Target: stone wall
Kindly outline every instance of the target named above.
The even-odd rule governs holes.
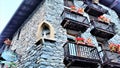
[[[35,45],[36,39],[36,33],[38,28],[38,24],[45,18],[45,4],[41,5],[39,5],[37,9],[31,14],[21,27],[20,30],[20,35],[19,33],[19,29],[18,32],[17,31],[12,41],[13,46],[12,47],[13,51],[15,48],[17,50],[17,54],[18,53],[21,55],[23,55],[25,52],[26,51],[30,48],[28,47],[33,47],[31,46]]]
[[[12,45],[12,50],[16,49],[17,54],[18,52],[19,57],[19,61],[17,63],[17,67],[20,68],[32,68],[37,66],[38,67],[36,64],[37,60],[38,59],[36,58],[40,56],[35,56],[36,52],[38,54],[40,53],[35,50],[40,50],[40,47],[42,46],[37,47],[35,44],[36,40],[36,35],[38,24],[43,20],[45,16],[45,11],[44,13],[45,9],[45,5],[43,4],[44,5],[40,5],[39,4],[38,9],[35,10],[31,16],[28,16],[30,17],[26,20],[24,25],[22,27],[21,25],[20,35],[18,33],[20,32],[16,32],[15,36],[14,36],[12,44],[13,46]],[[19,35],[19,39],[18,36],[18,34]]]
[[[37,8],[25,22],[25,23],[22,27],[21,25],[20,35],[18,39],[19,32],[16,32],[16,33],[12,41],[13,41],[12,44],[13,45],[12,48],[13,50],[16,49],[16,51],[19,55],[20,56],[19,59],[20,59],[17,63],[17,67],[20,68],[64,68],[63,60],[64,56],[64,54],[63,47],[62,47],[67,40],[67,37],[66,30],[62,28],[61,24],[60,26],[62,20],[60,16],[64,8],[64,4],[63,0],[45,0],[45,1],[42,5],[40,4]],[[56,41],[55,42],[45,41],[43,44],[35,45],[37,38],[36,39],[36,34],[38,27],[38,25],[44,20],[45,20],[49,22],[54,28],[55,32],[55,37]],[[116,43],[120,43],[120,42],[115,40],[119,40],[119,33],[120,35],[119,26],[119,20],[115,12],[112,10],[102,5],[105,8],[109,10],[110,16],[108,16],[111,20],[112,21],[115,23],[116,27],[115,26],[116,32],[117,34],[111,39],[110,40],[110,41],[114,41]],[[92,38],[92,40],[97,47],[98,45],[98,44],[95,36],[91,35],[90,31],[93,27],[92,25],[87,31],[82,34],[82,37],[87,38]],[[81,5],[83,2],[76,0],[74,1],[78,7],[81,6]],[[84,14],[88,17],[89,20],[89,17],[87,13]]]
[[[61,1],[54,0],[50,1],[51,0],[46,0],[43,5],[39,5],[38,7],[25,22],[26,23],[22,26],[21,27],[19,38],[20,39],[16,39],[18,38],[18,32],[16,32],[16,33],[12,41],[13,41],[12,43],[13,47],[12,45],[12,50],[16,49],[16,51],[19,55],[20,56],[19,59],[20,59],[17,63],[17,67],[20,68],[62,68],[64,67],[63,60],[64,57],[63,56],[64,54],[63,47],[62,47],[65,42],[67,38],[66,37],[66,30],[64,29],[60,26],[60,22],[62,21],[60,15],[62,13],[63,9],[63,1],[59,0]],[[36,36],[37,31],[38,27],[38,25],[44,20],[45,20],[49,22],[54,28],[55,32],[55,37],[56,41],[55,42],[45,41],[45,43],[37,45],[35,45],[37,39]]]

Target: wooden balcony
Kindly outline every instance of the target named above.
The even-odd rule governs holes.
[[[87,30],[88,27],[89,29],[90,24],[89,26],[89,22],[87,18],[87,17],[84,16],[80,14],[75,12],[73,12],[69,11],[71,10],[65,9],[62,14],[61,17],[62,15],[63,20],[61,24],[63,27],[64,28],[72,30],[79,31],[83,32]]]
[[[65,56],[64,60],[64,64],[67,66],[76,66],[83,67],[88,68],[86,67],[91,68],[97,68],[98,67],[98,63],[101,63],[100,58],[98,54],[98,49],[97,51],[96,47],[90,46],[83,44],[78,44],[69,42],[67,43],[63,46],[64,48],[64,58]]]
[[[99,16],[104,14],[108,12],[107,10],[98,5],[91,3],[88,5],[87,6],[85,9],[85,13],[86,12],[90,15],[97,17],[99,17]]]
[[[114,24],[113,23],[109,24],[108,24],[104,22],[99,21],[95,20],[97,21],[91,21],[91,22],[94,27],[91,31],[91,34],[98,37],[103,38],[108,40],[108,39],[112,38],[115,34],[115,32],[113,28],[114,28]]]
[[[112,52],[109,50],[102,50],[101,53],[103,53],[103,58],[102,56],[103,62],[103,68],[120,68],[120,54],[113,52]]]

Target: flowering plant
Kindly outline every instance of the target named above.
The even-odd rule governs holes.
[[[77,12],[75,13],[83,14],[84,13],[84,9],[82,8],[78,8],[78,9],[74,6],[70,6],[72,12]]]
[[[93,44],[91,38],[89,38],[86,40],[86,44],[92,46],[93,46]]]
[[[117,45],[113,43],[110,43],[109,45],[110,51],[115,52],[117,52]]]
[[[79,8],[77,11],[77,13],[82,14],[84,13],[84,9],[83,8]]]
[[[78,37],[76,37],[76,43],[78,44],[81,43],[79,44],[84,44],[84,38]]]
[[[72,12],[73,10],[75,12],[77,10],[75,6],[73,5],[74,6],[70,6]]]
[[[75,39],[78,41],[84,41],[84,38],[78,37]]]
[[[5,68],[16,68],[16,66],[17,66],[15,62],[5,61],[0,61],[1,63],[5,64],[4,67]]]
[[[120,44],[118,44],[117,49],[117,53],[119,53],[120,55]]]
[[[106,23],[110,23],[110,19],[106,18],[106,17],[102,15],[98,17],[98,20]]]

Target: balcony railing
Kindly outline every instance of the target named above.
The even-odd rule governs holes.
[[[78,31],[79,31],[83,32],[87,30],[88,27],[89,29],[90,24],[89,26],[89,22],[87,18],[87,17],[84,16],[78,13],[70,11],[71,10],[65,9],[62,14],[61,17],[62,15],[63,20],[61,24],[64,28],[73,30]]]
[[[97,68],[98,64],[98,63],[102,62],[100,60],[100,58],[98,54],[98,49],[97,51],[96,47],[86,45],[82,44],[78,44],[69,42],[65,44],[64,47],[64,56],[65,56],[64,60],[64,64],[67,66],[75,66],[86,67]]]
[[[115,32],[113,28],[114,28],[114,24],[113,23],[109,24],[105,23],[106,22],[96,21],[91,21],[92,25],[93,23],[94,28],[91,30],[91,34],[94,34],[92,35],[97,36],[103,38],[108,39],[112,38],[115,34]]]
[[[108,12],[107,10],[98,5],[91,3],[85,8],[85,10],[86,12],[91,15],[96,17],[100,17],[99,16],[104,14]]]
[[[103,68],[120,68],[120,54],[113,52],[112,52],[109,50],[102,50],[101,53],[103,53],[102,59],[103,61]]]

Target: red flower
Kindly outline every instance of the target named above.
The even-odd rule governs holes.
[[[117,53],[119,53],[120,55],[120,44],[118,44],[117,49]]]
[[[77,37],[76,40],[79,41],[81,40],[82,41],[85,39],[83,38]]]
[[[76,8],[74,5],[72,6],[69,7],[73,10],[76,10]]]
[[[83,14],[84,13],[84,9],[83,8],[79,8],[77,11],[78,13]]]
[[[109,45],[110,51],[115,52],[117,51],[117,45],[113,43],[110,43]]]

